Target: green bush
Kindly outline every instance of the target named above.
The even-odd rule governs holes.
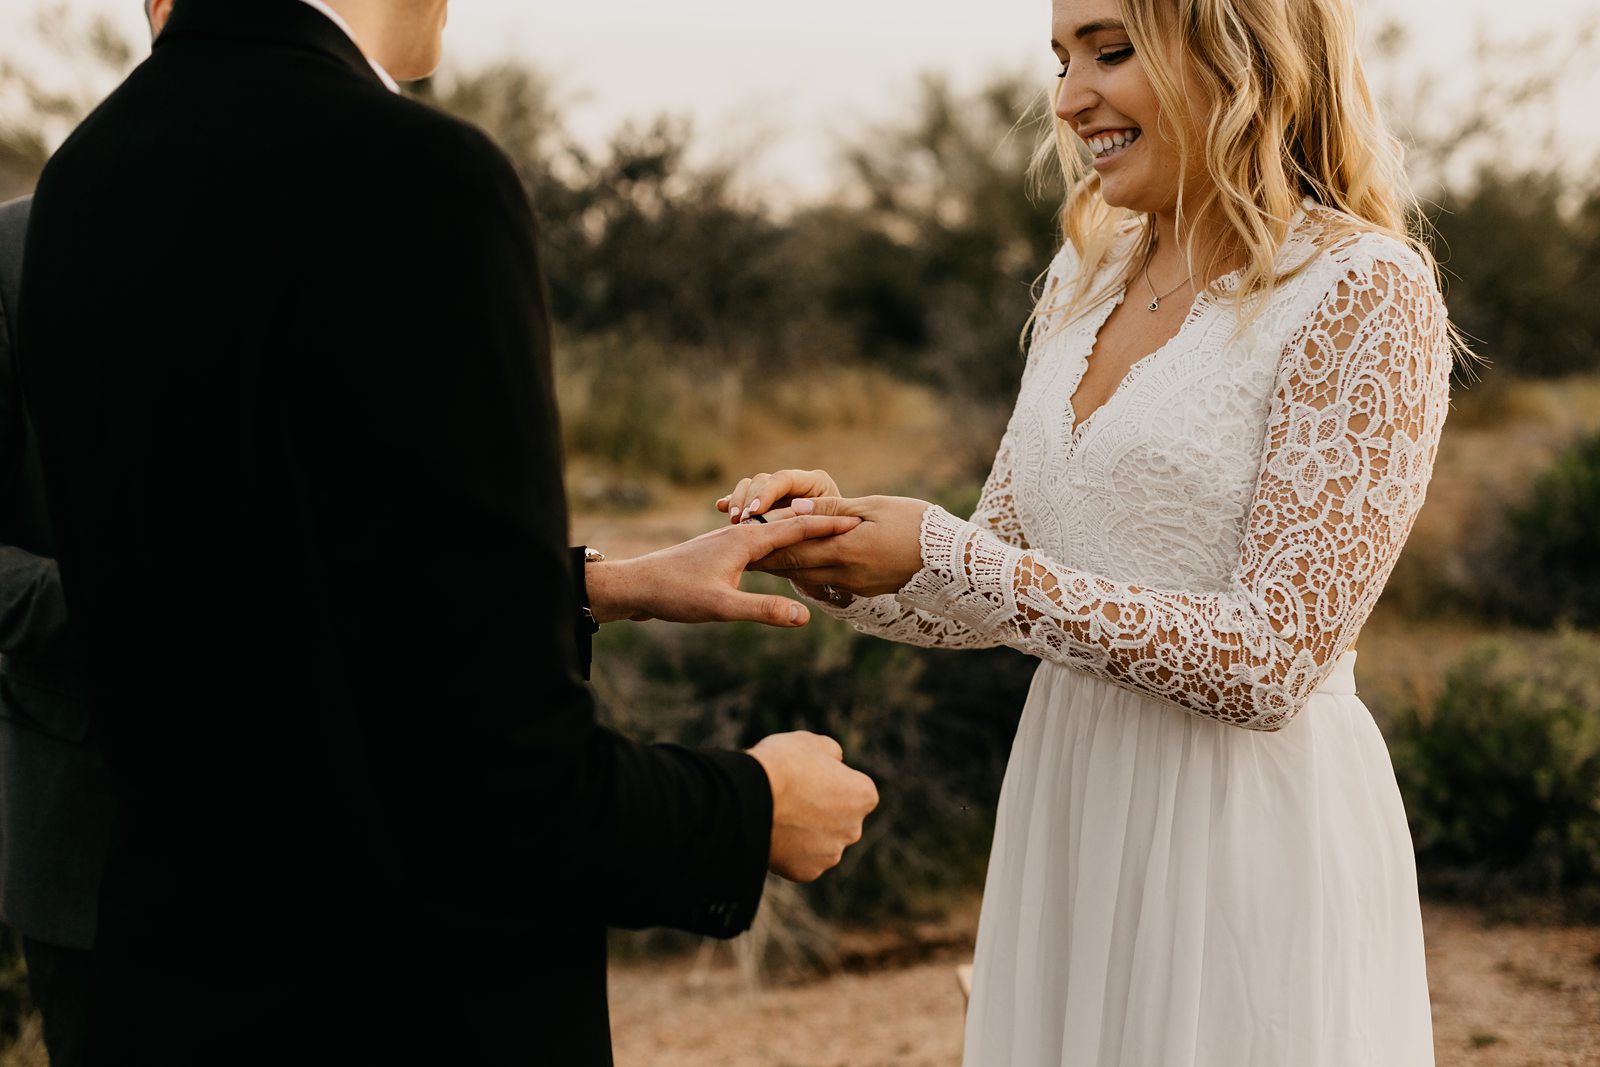
[[[1578,915],[1600,917],[1600,637],[1573,632],[1520,644],[1491,640],[1472,649],[1450,671],[1433,706],[1403,710],[1394,720],[1391,748],[1407,807],[1424,883],[1428,888],[1494,905],[1534,897],[1564,900]]]
[[[1547,626],[1561,623],[1588,628],[1600,627],[1600,553],[1595,547],[1600,536],[1600,436],[1599,432],[1576,443],[1539,476],[1529,501],[1508,511],[1505,534],[1499,548],[1492,596],[1506,615],[1529,624]]]
[[[1474,349],[1492,365],[1494,373],[1525,377],[1556,377],[1600,368],[1600,307],[1592,298],[1600,236],[1600,189],[1579,189],[1586,199],[1575,212],[1567,207],[1575,191],[1557,172],[1509,173],[1490,170],[1479,174],[1468,187],[1445,195],[1445,209],[1434,214],[1439,254],[1449,278],[1448,297],[1452,320],[1475,341]]]

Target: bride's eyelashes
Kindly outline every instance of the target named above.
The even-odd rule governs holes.
[[[1096,61],[1107,66],[1114,66],[1133,56],[1135,51],[1132,44],[1097,54]],[[1063,62],[1061,71],[1057,74],[1057,78],[1066,78],[1070,64]]]

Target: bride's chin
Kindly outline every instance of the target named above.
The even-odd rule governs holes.
[[[1100,191],[1101,198],[1109,207],[1134,210],[1138,210],[1137,204],[1130,203],[1124,191],[1114,182],[1109,185],[1102,180]]]
[[[1147,191],[1132,187],[1128,183],[1113,181],[1108,183],[1102,178],[1100,193],[1101,198],[1108,206],[1141,214],[1155,214],[1171,210],[1173,199],[1148,195]]]

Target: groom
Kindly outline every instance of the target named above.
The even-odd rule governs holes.
[[[479,132],[390,91],[436,66],[446,0],[179,0],[152,57],[70,137],[46,170],[34,201],[19,308],[19,362],[36,425],[68,612],[81,639],[118,804],[118,824],[103,887],[90,1002],[90,1063],[237,1064],[608,1064],[605,996],[605,927],[661,924],[730,937],[752,921],[766,869],[805,880],[835,864],[877,797],[830,740],[802,733],[768,738],[748,754],[638,745],[598,727],[580,667],[593,624],[628,617],[804,623],[798,604],[736,591],[745,564],[784,546],[847,529],[855,520],[818,518],[727,529],[640,560],[571,565],[534,223],[512,168]]]

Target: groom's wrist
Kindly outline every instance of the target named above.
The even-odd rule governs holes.
[[[589,599],[589,609],[596,623],[601,624],[632,618],[639,614],[638,609],[628,602],[627,595],[632,584],[629,579],[631,561],[608,561],[585,564],[585,578]]]

